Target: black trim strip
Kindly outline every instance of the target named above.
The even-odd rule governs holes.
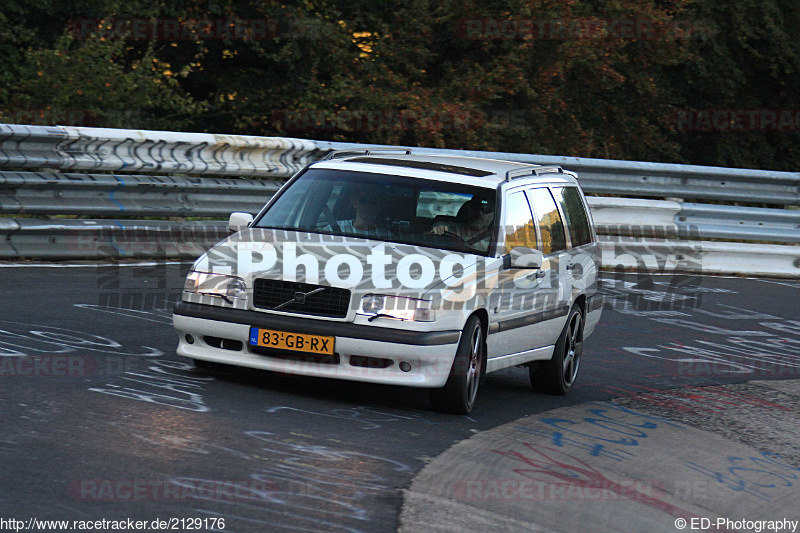
[[[493,324],[489,329],[489,334],[492,334],[519,328],[554,319],[568,314],[569,310],[569,305],[565,305],[532,314],[503,321]]]
[[[344,322],[316,320],[307,318],[281,315],[276,315],[247,310],[225,308],[201,304],[180,301],[176,303],[173,313],[177,315],[259,327],[299,333],[334,336],[421,346],[454,344],[459,341],[461,331],[451,330],[421,332],[392,328],[382,328]]]
[[[489,329],[489,334],[492,334],[530,325],[568,315],[570,307],[566,305],[565,305],[533,314],[508,320],[493,324]],[[587,313],[601,308],[603,304],[603,294],[597,293],[587,298]]]
[[[597,293],[587,298],[587,313],[594,311],[602,307],[604,302],[603,294]]]

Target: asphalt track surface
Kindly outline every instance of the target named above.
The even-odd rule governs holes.
[[[606,309],[595,334],[586,342],[579,380],[569,395],[560,398],[531,392],[526,369],[512,368],[488,376],[480,391],[476,408],[470,416],[451,416],[432,411],[423,390],[296,377],[239,369],[209,373],[176,356],[169,300],[178,293],[187,264],[0,267],[4,287],[0,301],[0,398],[2,429],[0,436],[0,518],[26,520],[171,520],[182,529],[241,531],[289,530],[326,531],[397,531],[404,492],[424,466],[458,442],[528,415],[622,397],[643,397],[666,389],[692,391],[695,387],[800,377],[800,282],[781,280],[605,274]]]

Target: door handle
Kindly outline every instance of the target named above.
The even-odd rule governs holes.
[[[575,263],[570,263],[566,266],[566,270],[572,270],[578,265]]]

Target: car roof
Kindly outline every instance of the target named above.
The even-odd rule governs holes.
[[[561,167],[545,166],[495,159],[469,157],[463,156],[402,153],[386,153],[386,151],[372,151],[364,150],[357,153],[348,151],[339,156],[321,161],[312,165],[316,168],[325,168],[385,174],[392,174],[468,184],[495,189],[502,182],[524,178],[534,178],[538,175],[542,176],[536,181],[558,181],[575,183],[574,176],[569,173],[565,174]]]

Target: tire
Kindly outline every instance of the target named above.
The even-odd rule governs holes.
[[[541,361],[534,365],[529,366],[530,381],[534,390],[556,395],[563,395],[567,394],[577,378],[582,353],[583,341],[584,318],[580,307],[574,306],[569,312],[567,322],[555,345],[553,356],[549,361]]]
[[[432,390],[430,395],[432,405],[436,410],[456,414],[469,414],[474,406],[479,386],[485,373],[486,354],[484,329],[478,317],[473,315],[465,325],[447,381],[443,388]]]

